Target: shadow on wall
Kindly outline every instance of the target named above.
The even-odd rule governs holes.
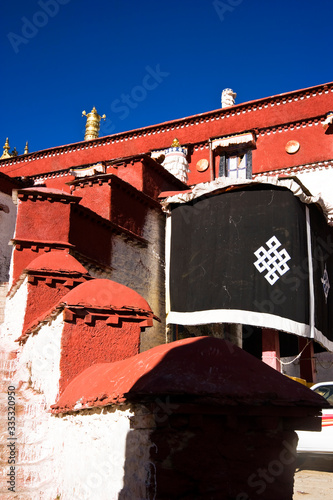
[[[152,350],[151,358],[144,359],[146,368],[151,370],[139,377],[125,396],[135,407],[135,414],[131,421],[131,430],[127,437],[123,487],[117,500],[140,499],[155,500],[159,499],[216,500],[243,500],[269,498],[273,500],[286,500],[292,498],[297,438],[291,418],[290,407],[298,404],[307,406],[312,391],[288,379],[236,346],[222,339],[200,338],[176,342],[169,352]],[[270,471],[263,480],[258,471]],[[308,408],[304,408],[303,416],[307,415]]]

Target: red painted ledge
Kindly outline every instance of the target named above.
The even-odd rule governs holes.
[[[219,405],[234,406],[238,404],[247,405],[271,405],[283,407],[307,406],[320,409],[325,403],[324,399],[302,385],[287,378],[238,347],[227,341],[209,337],[197,337],[161,345],[128,359],[112,363],[95,364],[85,370],[70,383],[55,405],[50,408],[53,413],[62,413],[84,409],[141,400],[149,398],[153,401],[160,395],[180,396],[193,396],[198,400],[207,400]]]

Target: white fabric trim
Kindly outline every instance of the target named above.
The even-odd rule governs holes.
[[[315,337],[314,333],[315,325],[315,302],[314,289],[313,272],[312,255],[311,232],[310,215],[308,206],[306,206],[306,222],[307,244],[308,258],[309,280],[309,315],[310,333],[310,337],[313,338]]]
[[[248,325],[265,328],[271,328],[311,339],[311,326],[285,318],[271,314],[244,310],[222,309],[209,310],[190,312],[181,312],[171,311],[167,316],[167,324],[194,325],[216,323],[234,323]],[[313,327],[314,339],[327,349],[333,352],[333,342],[328,340],[320,331]]]
[[[80,168],[70,170],[70,174],[74,175],[75,178],[81,178],[83,177],[92,176],[98,173],[105,173],[105,167],[102,163],[99,163],[95,164],[85,168]]]
[[[327,116],[325,120],[322,124],[326,130],[328,127],[328,126],[333,124],[333,114],[331,111]]]
[[[166,295],[166,314],[168,314],[170,310],[170,269],[171,247],[171,215],[168,215],[166,219],[165,236],[165,273],[166,279],[165,277]]]
[[[307,204],[315,203],[321,206],[328,223],[333,226],[333,204],[327,198],[323,198],[320,194],[313,196],[304,192],[301,182],[297,182],[293,179],[278,179],[277,177],[263,176],[254,180],[250,179],[233,179],[226,177],[220,177],[213,181],[195,185],[190,193],[184,193],[180,192],[163,200],[162,205],[165,211],[168,211],[168,205],[174,203],[186,203],[201,196],[232,186],[245,186],[259,184],[268,184],[270,185],[284,187],[288,189],[304,203]]]
[[[255,139],[253,134],[251,133],[244,133],[246,134],[241,134],[224,138],[216,139],[212,140],[212,149],[214,150],[218,147],[226,148],[230,146],[230,145],[245,144],[252,143],[250,144],[255,144]]]

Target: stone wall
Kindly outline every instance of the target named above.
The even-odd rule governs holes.
[[[165,218],[163,214],[156,210],[150,209],[147,213],[144,226],[143,236],[148,242],[147,246],[140,245],[125,239],[119,235],[113,237],[111,268],[112,266],[111,279],[132,288],[146,299],[155,315],[161,319],[161,323],[154,322],[154,326],[141,335],[141,352],[155,346],[166,342],[165,329],[165,278],[164,245]]]
[[[150,484],[150,495],[146,498],[196,500],[252,500],[256,499],[283,500],[291,500],[293,492],[293,479],[296,463],[296,448],[297,437],[295,433],[284,429],[283,419],[273,415],[264,417],[242,415],[242,409],[229,415],[215,415],[206,408],[203,412],[198,409],[195,414],[172,414],[164,419],[160,417],[150,437],[152,443],[150,459],[154,467],[155,478]]]
[[[12,250],[13,247],[9,245],[9,242],[13,236],[15,228],[16,216],[16,207],[13,203],[11,196],[0,191],[0,283],[9,281],[9,273]]]

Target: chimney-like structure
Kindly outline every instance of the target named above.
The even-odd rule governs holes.
[[[100,125],[100,120],[106,118],[106,115],[100,116],[97,112],[96,108],[94,106],[90,113],[87,114],[86,111],[82,111],[82,116],[86,116],[87,118],[86,126],[85,131],[85,135],[84,140],[96,139],[99,135]]]
[[[237,95],[232,89],[228,88],[227,88],[222,91],[221,100],[221,104],[223,109],[224,108],[232,106],[235,104],[235,99]]]
[[[186,184],[188,178],[187,174],[189,169],[189,166],[186,157],[187,153],[187,149],[180,146],[178,139],[174,139],[171,145],[172,146],[165,151],[165,158],[162,164],[162,166],[177,178]]]

